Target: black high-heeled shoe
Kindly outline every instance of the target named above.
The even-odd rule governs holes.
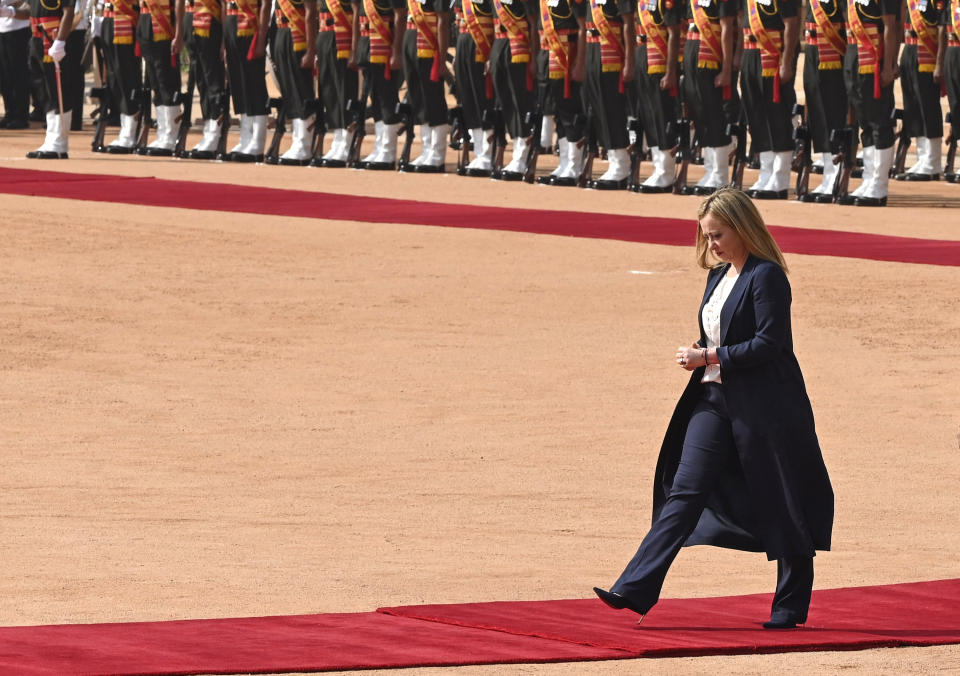
[[[647,611],[641,610],[628,599],[617,593],[604,590],[600,588],[594,587],[593,590],[598,597],[609,607],[616,609],[628,609],[640,615],[640,619],[638,624],[642,621]]]

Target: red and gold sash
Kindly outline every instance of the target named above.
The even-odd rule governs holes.
[[[531,56],[531,48],[528,31],[529,27],[526,18],[521,21],[516,18],[505,8],[500,0],[493,0],[498,22],[505,29],[509,39],[511,51],[511,63],[529,63]],[[528,89],[532,89],[532,83],[528,76]]]
[[[175,31],[170,20],[170,12],[171,10],[169,0],[140,0],[141,15],[145,12],[149,12],[151,19],[154,42],[170,40],[174,37]]]
[[[333,19],[333,26],[326,26],[326,17],[321,14],[321,30],[335,33],[335,42],[338,59],[347,59],[350,55],[350,45],[352,37],[352,11],[348,13],[340,0],[327,0],[328,17]]]
[[[438,23],[437,14],[425,12],[419,0],[408,0],[408,6],[409,14],[416,28],[418,43],[424,43],[422,47],[418,44],[418,58],[434,58],[430,76],[432,82],[439,82],[439,61],[440,57],[437,30]]]
[[[782,42],[782,34],[778,32],[777,38],[763,26],[756,0],[747,0],[747,10],[751,33],[755,37],[762,53],[768,57],[764,60],[761,56],[762,77],[774,77],[772,99],[774,103],[780,103],[780,84],[779,67],[782,54],[781,46]]]
[[[105,5],[103,14],[104,18],[113,18],[114,20],[112,44],[134,44],[134,29],[138,21],[138,4],[133,0],[115,0]]]
[[[822,6],[820,0],[811,0],[812,13],[816,23],[818,40],[817,44],[819,56],[819,63],[818,70],[838,70],[842,68],[842,58],[846,49],[846,41],[825,11]]]
[[[237,16],[237,29],[236,33],[238,37],[246,37],[255,36],[259,24],[258,9],[258,4],[257,0],[236,0],[227,3],[226,15]],[[248,60],[252,60],[253,56],[248,54]]]
[[[462,5],[462,13],[466,27],[473,39],[476,46],[476,62],[485,62],[489,60],[493,39],[493,27],[492,19],[491,17],[488,24],[483,22],[476,13],[471,0],[463,0]]]
[[[363,0],[363,5],[368,23],[372,30],[370,34],[370,63],[385,63],[384,79],[391,80],[391,68],[390,57],[392,49],[393,32],[391,26],[379,13],[373,0]],[[378,50],[374,47],[377,40],[381,43]]]
[[[220,8],[218,0],[200,0],[194,9],[193,30],[194,35],[201,37],[209,37],[211,22],[214,20],[220,21]]]
[[[721,39],[721,30],[718,22],[712,22],[703,8],[699,5],[697,0],[690,0],[692,9],[693,20],[699,33],[700,49],[698,57],[698,68],[720,69],[723,59],[723,53]]]
[[[622,70],[625,53],[624,46],[622,42],[622,27],[618,26],[615,30],[604,14],[601,6],[597,4],[595,0],[590,0],[592,26],[599,34],[599,40],[601,47],[601,71],[606,72],[620,72],[620,77],[618,87],[620,93],[624,93],[624,85],[622,77]]]
[[[907,0],[907,7],[910,17],[912,30],[916,33],[916,43],[918,47],[918,72],[934,72],[938,43],[936,31],[938,26],[929,26],[919,8],[919,0]]]
[[[289,0],[277,0],[278,11],[286,18],[291,34],[294,51],[302,51],[306,49],[306,27],[305,14],[303,10],[298,8]]]
[[[562,72],[562,76],[564,80],[564,98],[569,99],[571,94],[570,75],[571,47],[569,41],[564,42],[557,30],[548,4],[549,0],[540,0],[540,9],[542,28],[542,36],[549,50],[548,79],[551,75],[549,67],[555,63]],[[570,35],[566,35],[567,41]]]
[[[652,12],[646,9],[641,9],[639,14],[642,32],[646,36],[647,68],[648,74],[665,73],[668,55],[668,35],[666,27],[655,22]]]
[[[34,17],[30,16],[30,21],[32,32],[32,37],[43,40],[43,61],[47,63],[54,61],[47,53],[57,37],[61,21],[61,16]]]
[[[879,99],[881,95],[880,76],[882,65],[882,44],[878,28],[874,26],[872,31],[868,32],[859,15],[857,8],[857,0],[847,0],[848,14],[847,20],[851,35],[847,37],[856,41],[860,60],[859,73],[865,73],[874,72],[874,98]],[[868,56],[870,63],[864,63],[863,56]]]
[[[951,7],[951,26],[954,37],[954,39],[960,38],[960,1],[955,0]]]

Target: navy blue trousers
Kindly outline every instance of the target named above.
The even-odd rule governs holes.
[[[694,530],[706,505],[707,500],[725,467],[736,460],[737,453],[722,385],[707,383],[689,421],[679,464],[670,493],[659,515],[634,556],[611,590],[630,600],[636,608],[644,612],[657,603],[667,571],[686,540]],[[778,560],[778,581],[771,612],[771,621],[806,622],[813,584],[813,557],[792,557]]]

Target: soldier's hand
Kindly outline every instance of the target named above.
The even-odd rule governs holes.
[[[393,70],[397,70],[402,69],[403,63],[402,50],[400,46],[396,46],[398,47],[393,48],[391,52],[389,67]]]
[[[880,76],[880,83],[883,88],[889,85],[895,80],[897,76],[897,71],[893,68],[882,68]]]
[[[265,57],[266,49],[266,45],[265,40],[260,40],[258,39],[254,45],[253,50],[253,54],[255,59],[263,58]]]
[[[359,68],[355,52],[351,52],[347,62],[347,68],[356,72]]]
[[[779,71],[780,79],[782,84],[789,84],[793,82],[795,75],[795,68],[792,62],[788,62],[785,60],[781,63]]]
[[[180,54],[183,44],[181,36],[174,36],[171,40],[171,45],[170,49],[172,57],[176,57]]]
[[[582,83],[585,79],[585,63],[583,59],[578,59],[575,63],[571,72],[571,79],[577,82],[581,82]]]
[[[527,73],[530,78],[536,83],[537,77],[537,66],[536,59],[531,58],[527,65]]]
[[[660,89],[663,91],[674,91],[678,86],[678,79],[676,69],[668,72],[661,78],[660,85]]]
[[[628,58],[624,62],[622,72],[622,78],[624,82],[632,82],[634,78],[635,64],[635,60]]]
[[[300,65],[302,69],[306,70],[308,69],[312,71],[314,69],[316,60],[316,53],[315,48],[308,48],[302,58]]]
[[[64,58],[66,53],[65,48],[65,41],[57,39],[52,44],[48,51],[48,54],[57,64]]]
[[[718,88],[729,87],[731,84],[731,73],[721,70],[719,74],[715,77],[714,82],[714,86]]]
[[[438,62],[438,67],[439,81],[442,82],[453,78],[449,69],[445,59],[441,58]]]

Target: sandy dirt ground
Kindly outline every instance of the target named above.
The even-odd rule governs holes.
[[[21,625],[364,611],[404,604],[591,597],[591,586],[611,584],[633,552],[648,525],[653,466],[666,422],[687,377],[671,360],[675,347],[693,340],[704,275],[694,264],[692,248],[405,225],[325,220],[319,199],[316,219],[282,218],[2,195],[0,266],[0,386],[2,446],[0,624]],[[956,349],[958,268],[790,255],[795,340],[837,497],[834,550],[817,556],[817,588],[957,577],[960,400]],[[88,152],[90,130],[73,135],[69,162],[22,160],[41,140],[37,129],[0,135],[0,166],[149,176],[470,203],[693,217],[699,200],[512,185],[478,179],[101,156]],[[459,668],[458,674],[746,673],[801,672],[923,673],[960,670],[960,647]],[[876,210],[778,202],[761,205],[768,223],[959,240],[959,185],[894,185],[891,207]],[[763,556],[708,548],[684,549],[666,581],[665,598],[772,592],[777,571]]]

